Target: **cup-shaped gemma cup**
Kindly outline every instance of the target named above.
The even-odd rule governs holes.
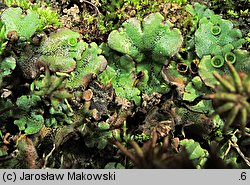
[[[215,56],[211,59],[211,63],[213,67],[218,68],[222,67],[224,65],[224,61],[225,62],[223,57],[221,56]]]
[[[234,53],[230,52],[228,52],[227,54],[226,52],[224,59],[225,57],[225,61],[230,62],[232,64],[234,64],[236,61],[236,55]]]
[[[188,69],[189,69],[188,65],[182,63],[178,63],[177,66],[177,70],[180,74],[184,74],[183,75],[188,73]]]
[[[221,32],[221,28],[219,26],[215,25],[211,28],[211,33],[215,36],[219,35]]]

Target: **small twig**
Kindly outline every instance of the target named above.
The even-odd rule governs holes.
[[[127,149],[127,148],[124,147],[120,142],[116,141],[114,141],[114,144],[128,157],[129,157],[136,165],[138,161],[136,159]]]
[[[139,158],[143,159],[144,158],[144,154],[142,150],[138,144],[134,141],[132,141],[134,140],[130,141],[131,146],[133,147],[135,151]]]
[[[11,143],[8,141],[8,139],[11,134],[9,132],[7,133],[6,133],[3,139],[3,143],[7,145]]]
[[[250,133],[245,132],[245,136],[248,136],[249,138],[250,134]],[[240,130],[238,130],[237,133],[241,134],[244,133]]]
[[[65,98],[64,100],[66,104],[70,111],[71,112],[73,113],[74,112],[67,99]]]
[[[52,157],[52,154],[54,151],[56,147],[54,143],[53,146],[53,147],[49,154],[45,157],[45,161],[43,166],[42,169],[45,169],[48,163],[48,160],[51,155]]]
[[[225,158],[228,154],[231,148],[232,145],[229,141],[228,146],[228,147],[224,154],[223,158]]]
[[[97,6],[94,4],[86,0],[81,1],[88,4],[89,4],[95,8],[98,15],[98,21],[97,28],[100,23],[100,16],[101,14]]]
[[[241,151],[238,145],[236,144],[238,143],[232,142],[230,139],[229,143],[230,141],[230,145],[236,149],[238,153],[243,159],[250,168],[250,162]]]

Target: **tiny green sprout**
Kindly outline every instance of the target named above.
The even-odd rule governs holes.
[[[2,141],[3,137],[1,130],[0,131],[0,138]],[[1,142],[0,141],[0,143],[1,143]]]
[[[249,10],[247,8],[246,10],[242,11],[244,10],[240,10],[240,14],[246,16],[249,14]]]
[[[224,60],[222,56],[215,56],[211,59],[211,63],[213,67],[217,68],[221,68],[223,66],[224,62]]]
[[[56,72],[56,75],[61,77],[62,76],[69,77],[72,76],[66,73],[60,72]]]
[[[167,88],[168,87],[167,84],[164,83],[159,86],[162,88]]]
[[[221,32],[221,28],[218,26],[216,25],[211,28],[211,33],[216,36],[220,34]]]
[[[35,89],[35,85],[33,81],[30,86],[30,90],[33,92]]]
[[[76,46],[78,42],[76,37],[71,37],[69,38],[68,38],[67,42],[69,46],[73,46],[72,47]]]
[[[143,142],[149,140],[150,138],[150,136],[145,133],[143,133],[135,135],[134,139],[139,142]]]
[[[226,52],[224,59],[225,57],[225,61],[230,62],[233,64],[236,62],[236,55],[234,53],[230,52],[228,52],[227,54]]]
[[[232,10],[228,10],[227,13],[231,16],[237,18],[239,17],[238,13],[236,11]]]

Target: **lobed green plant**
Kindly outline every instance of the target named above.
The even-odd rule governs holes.
[[[63,86],[62,79],[57,78],[54,76],[51,77],[48,73],[48,76],[40,79],[35,80],[31,86],[34,88],[31,95],[23,95],[17,98],[16,102],[13,103],[7,99],[7,100],[1,98],[1,103],[4,113],[0,117],[1,120],[14,119],[14,124],[18,127],[20,131],[23,131],[26,135],[30,135],[39,132],[44,125],[56,127],[57,125],[61,125],[65,123],[69,124],[72,123],[72,112],[69,111],[69,107],[61,102],[72,96],[64,89],[59,88]],[[49,107],[49,112],[44,112],[47,108],[45,107]],[[51,98],[49,102],[47,98]]]
[[[231,21],[223,19],[205,6],[198,3],[193,4],[195,5],[187,5],[186,10],[191,14],[192,26],[190,32],[185,40],[184,48],[176,56],[176,60],[170,62],[168,66],[163,71],[165,80],[172,85],[177,86],[178,95],[185,101],[187,101],[187,106],[194,111],[208,113],[212,113],[213,111],[211,101],[201,100],[193,105],[193,102],[203,94],[211,93],[211,87],[214,88],[218,82],[213,75],[213,71],[215,71],[222,75],[230,73],[225,66],[226,61],[231,62],[237,70],[246,72],[249,71],[249,55],[247,51],[239,49],[244,42],[241,31],[238,29],[234,28],[233,23]],[[190,102],[192,106],[189,105],[188,102]]]
[[[167,21],[165,23],[163,16],[158,13],[151,14],[141,22],[137,18],[132,18],[125,22],[122,28],[111,32],[108,39],[108,46],[112,49],[130,57],[125,56],[120,58],[120,65],[123,69],[121,72],[120,78],[118,84],[114,86],[116,92],[120,92],[119,95],[123,98],[133,99],[134,94],[129,94],[131,93],[130,89],[135,91],[138,97],[139,93],[138,89],[146,93],[159,92],[167,92],[169,89],[164,82],[161,76],[161,70],[167,59],[177,53],[182,43],[182,37],[180,31],[175,28],[171,28],[172,24]],[[117,81],[115,78],[113,81]],[[108,79],[112,79],[112,77]],[[136,101],[137,105],[138,101]]]
[[[96,128],[93,130],[90,129],[87,135],[85,140],[84,141],[86,146],[91,148],[96,147],[100,150],[104,149],[107,145],[110,138],[111,139],[113,137],[113,133],[111,129],[110,131],[110,125],[108,123],[104,122],[101,122],[97,124],[97,128]]]
[[[123,22],[133,17],[135,17],[140,20],[141,20],[146,16],[152,13],[161,12],[165,12],[166,5],[170,9],[172,3],[175,8],[177,7],[181,9],[182,5],[186,4],[187,0],[159,0],[155,1],[135,0],[129,1],[131,0],[118,0],[114,1],[104,0],[97,1],[91,1],[96,7],[99,11],[97,16],[90,13],[84,13],[83,18],[84,22],[89,25],[83,28],[84,32],[84,37],[88,40],[98,42],[95,38],[98,37],[100,41],[105,41],[108,34],[113,30],[117,29],[121,26]],[[174,17],[177,15],[171,15],[172,8],[169,13],[165,14],[166,17]],[[86,31],[86,27],[89,27]]]
[[[8,57],[6,58],[0,62],[0,87],[1,89],[4,83],[4,78],[12,73],[13,69],[14,70],[16,66],[16,60],[12,57]]]
[[[42,41],[40,46],[38,50],[41,56],[39,56],[38,60],[45,62],[50,70],[54,72],[60,72],[69,73],[73,71],[76,67],[76,60],[80,60],[82,56],[82,52],[83,52],[86,46],[86,43],[85,43],[81,40],[78,41],[80,34],[76,32],[74,32],[68,29],[62,29],[54,33],[53,33]]]
[[[6,29],[5,30],[5,34],[6,38],[8,34],[9,33],[14,31],[17,32],[18,36],[20,39],[21,40],[26,40],[30,38],[35,33],[39,26],[39,19],[38,14],[31,10],[27,10],[27,15],[25,16],[22,15],[22,10],[19,6],[18,8],[9,8],[4,11],[1,16],[1,19],[5,25]]]
[[[180,145],[184,147],[189,155],[189,159],[194,163],[195,167],[199,169],[199,168],[203,168],[208,156],[208,151],[202,148],[198,142],[196,142],[192,139],[183,139],[182,141],[181,139]]]
[[[244,39],[242,39],[242,34],[240,30],[238,29],[234,29],[233,26],[232,22],[223,19],[218,15],[213,15],[211,16],[202,18],[199,22],[199,28],[196,30],[195,35],[195,46],[197,55],[201,58],[205,55],[220,56],[225,56],[225,54],[241,47],[244,42]]]
[[[68,80],[67,87],[73,88],[82,87],[86,88],[90,81],[103,71],[104,71],[107,65],[107,61],[103,55],[101,55],[102,51],[95,42],[89,44],[89,45],[85,43],[86,45],[85,50],[81,57],[81,58],[82,59],[77,61],[77,66],[70,79]]]
[[[74,88],[86,85],[83,81],[88,74],[94,75],[105,69],[106,65],[106,59],[102,56],[94,56],[102,52],[94,42],[89,45],[81,40],[79,34],[68,29],[62,29],[48,36],[43,36],[41,43],[37,43],[36,45],[32,45],[28,42],[22,42],[28,40],[41,30],[49,28],[47,26],[53,23],[48,20],[49,16],[54,16],[55,14],[50,14],[50,9],[43,10],[33,6],[28,9],[26,17],[22,15],[23,10],[20,8],[8,8],[2,13],[1,17],[7,29],[4,34],[11,32],[15,32],[20,39],[15,41],[22,47],[17,49],[20,55],[16,56],[14,52],[9,53],[13,56],[4,59],[1,63],[2,72],[1,73],[1,86],[6,84],[2,84],[3,79],[9,75],[15,68],[17,63],[19,70],[21,69],[25,78],[34,80],[31,84],[31,91],[29,96],[40,98],[39,102],[35,102],[30,106],[31,100],[24,95],[19,98],[22,98],[15,103],[19,105],[12,115],[5,115],[8,117],[15,116],[14,123],[18,126],[19,130],[27,134],[33,134],[38,132],[45,123],[48,126],[55,126],[65,124],[63,123],[71,124],[73,119],[73,111],[66,99],[72,98],[72,94],[68,91],[67,87]],[[71,72],[75,70],[70,79],[66,80],[71,75],[67,74]],[[15,115],[18,110],[22,112],[20,115]],[[45,69],[45,75],[39,75]],[[29,23],[29,27],[22,26]],[[40,109],[38,104],[43,105]],[[57,16],[52,19],[56,20]],[[17,16],[14,19],[13,15]]]
[[[37,60],[36,53],[37,55],[36,47],[32,46],[26,41],[31,41],[31,37],[33,37],[38,31],[41,21],[38,14],[34,11],[30,9],[26,10],[26,15],[23,15],[23,11],[20,7],[14,8],[10,7],[10,8],[5,9],[1,15],[1,20],[3,24],[1,31],[2,44],[3,48],[8,43],[10,48],[6,51],[7,55],[10,55],[16,59],[16,63],[20,68],[23,73],[23,76],[28,79],[33,79],[38,76],[40,72],[38,68],[43,64]],[[14,47],[15,43],[19,47]],[[4,37],[7,42],[4,43]],[[16,53],[21,53],[17,55]]]
[[[101,82],[105,85],[113,84],[112,85],[112,86],[115,90],[115,92],[118,97],[125,98],[129,100],[134,101],[136,105],[140,105],[141,98],[140,97],[140,90],[134,85],[136,80],[135,75],[136,74],[135,69],[135,64],[131,57],[130,57],[126,55],[121,57],[116,53],[110,49],[107,45],[103,44],[101,47],[103,50],[104,55],[108,60],[109,61],[113,61],[107,67],[105,71],[98,76],[98,80]]]
[[[183,4],[188,2],[184,0],[160,1],[111,1],[101,0],[100,4],[111,4],[102,8],[106,8],[107,18],[100,16],[100,28],[107,32],[120,24],[114,21],[117,17],[121,21],[121,16],[128,13],[120,12],[123,7],[134,6],[137,18],[129,18],[118,30],[114,30],[109,34],[108,41],[99,46],[93,42],[89,44],[83,41],[80,33],[64,28],[54,32],[49,28],[56,28],[60,26],[58,14],[48,7],[35,4],[25,0],[18,1],[6,0],[6,4],[11,7],[1,13],[0,36],[0,90],[1,94],[0,103],[0,119],[4,129],[0,131],[0,144],[4,143],[5,123],[12,123],[18,128],[16,132],[20,131],[26,135],[43,134],[42,127],[60,127],[65,124],[72,124],[56,134],[55,144],[57,149],[72,137],[84,137],[84,143],[89,149],[94,147],[103,152],[112,138],[123,141],[126,146],[129,140],[135,152],[131,152],[122,146],[119,142],[115,142],[119,149],[138,167],[175,167],[174,163],[188,167],[203,168],[208,156],[208,152],[192,139],[182,139],[180,143],[181,151],[179,152],[179,145],[174,147],[169,145],[169,138],[157,138],[157,134],[153,133],[151,140],[140,148],[136,141],[142,144],[151,137],[146,133],[132,135],[126,127],[126,119],[133,120],[140,112],[146,118],[150,128],[156,128],[152,123],[154,118],[149,111],[157,106],[157,116],[162,116],[161,111],[168,111],[171,120],[159,119],[159,134],[167,134],[168,129],[173,129],[177,126],[182,128],[181,134],[187,138],[186,128],[190,127],[199,139],[208,143],[215,138],[223,145],[220,156],[230,154],[224,157],[225,161],[231,160],[237,165],[239,149],[237,143],[247,142],[242,136],[249,131],[249,98],[250,94],[249,85],[250,57],[247,51],[241,50],[244,39],[240,30],[235,28],[232,22],[224,19],[203,5],[197,4],[187,6],[187,10],[191,15],[192,26],[184,41],[180,30],[176,28],[159,13],[153,13],[142,19],[147,13],[156,11],[160,2],[167,2]],[[25,156],[29,147],[35,150],[32,141],[24,136],[18,142],[17,147]],[[238,135],[225,142],[224,132],[229,130],[240,128]],[[141,102],[142,95],[149,94],[157,92],[165,95],[157,99],[158,103],[154,102],[154,97],[149,97]],[[24,73],[29,67],[40,72],[20,76],[19,71]],[[96,87],[91,82],[97,78],[105,87],[95,82],[102,90],[97,93]],[[165,96],[171,89],[173,93],[170,101],[165,101]],[[122,106],[115,101],[114,93],[124,101]],[[0,148],[0,156],[8,155],[7,149]],[[111,18],[114,22],[110,23],[110,28],[101,28]],[[109,101],[106,96],[98,97],[105,91],[110,91]],[[20,79],[13,86],[8,79]],[[237,152],[226,150],[229,143]],[[37,35],[44,30],[51,32],[48,36],[44,33]],[[219,113],[220,117],[209,118],[210,114],[215,115]],[[156,143],[158,139],[163,139],[162,145]],[[123,131],[119,128],[116,124],[123,124]],[[7,44],[11,47],[5,52],[4,48]],[[21,92],[17,86],[21,86],[26,90]],[[136,106],[131,105],[127,100],[133,101]],[[33,41],[41,38],[41,42],[35,43]],[[62,162],[66,155],[62,151]],[[226,62],[230,69],[225,67]],[[178,130],[172,133],[179,134]],[[116,166],[111,164],[106,167]],[[87,93],[91,94],[86,98]],[[149,116],[144,115],[149,112]],[[230,136],[231,132],[226,134]]]
[[[18,119],[14,121],[14,124],[17,125],[20,131],[24,131],[24,133],[28,135],[33,134],[34,134],[40,131],[44,124],[44,119],[42,115],[36,114],[33,112],[32,111],[31,115],[24,115]]]
[[[206,55],[201,59],[198,69],[199,67],[199,74],[202,79],[207,86],[214,88],[217,83],[218,85],[218,83],[212,73],[214,71],[218,72],[220,75],[229,74],[229,72],[225,64],[226,62],[230,62],[231,61],[226,58],[226,54],[223,58],[221,57],[217,58],[210,55]],[[239,71],[243,71],[245,72],[249,71],[249,65],[250,61],[249,58],[249,54],[247,51],[238,49],[233,51],[235,52],[233,53],[231,52],[227,53],[230,54],[232,53],[232,58],[236,58],[232,60],[235,60],[233,64],[235,68]],[[222,65],[220,68],[216,67],[214,67],[213,60],[215,60],[215,59],[219,61],[217,61],[217,65]]]
[[[35,3],[33,3],[29,0],[4,0],[4,4],[9,7],[19,7],[23,9],[24,10],[30,10],[37,13],[35,14],[38,14],[39,18],[39,26],[37,31],[41,32],[42,31],[49,28],[53,27],[57,28],[61,26],[62,25],[60,21],[59,20],[59,14],[55,11],[50,8],[44,1],[38,1]]]
[[[244,42],[241,31],[238,29],[234,28],[233,24],[231,21],[223,19],[220,15],[217,15],[212,11],[205,6],[195,2],[194,6],[188,5],[186,9],[192,16],[194,21],[193,26],[195,33],[194,41],[195,45],[195,51],[199,58],[201,58],[205,55],[220,56],[224,57],[225,54],[241,47]]]
[[[13,117],[15,118],[14,123],[15,124],[17,125],[20,131],[23,131],[28,135],[37,133],[43,126],[44,124],[44,119],[41,110],[37,105],[41,102],[41,98],[39,96],[33,95],[23,95],[17,99],[16,103],[15,103],[17,107],[13,110]]]
[[[249,25],[250,21],[249,16],[249,7],[250,3],[249,0],[243,0],[235,1],[231,0],[227,1],[223,1],[213,0],[210,5],[212,9],[217,12],[221,12],[220,13],[225,19],[229,19],[233,21],[241,30],[243,34],[244,37],[246,37],[248,32],[250,28]]]
[[[145,61],[149,56],[152,61],[161,65],[164,64],[167,57],[170,57],[177,53],[182,43],[182,37],[180,32],[178,29],[174,28],[171,29],[172,25],[169,21],[164,22],[164,18],[160,13],[156,13],[148,16],[142,21],[142,27],[139,20],[132,18],[127,21],[123,24],[123,28],[111,32],[108,39],[108,43],[109,47],[117,51],[130,56],[138,63]]]

